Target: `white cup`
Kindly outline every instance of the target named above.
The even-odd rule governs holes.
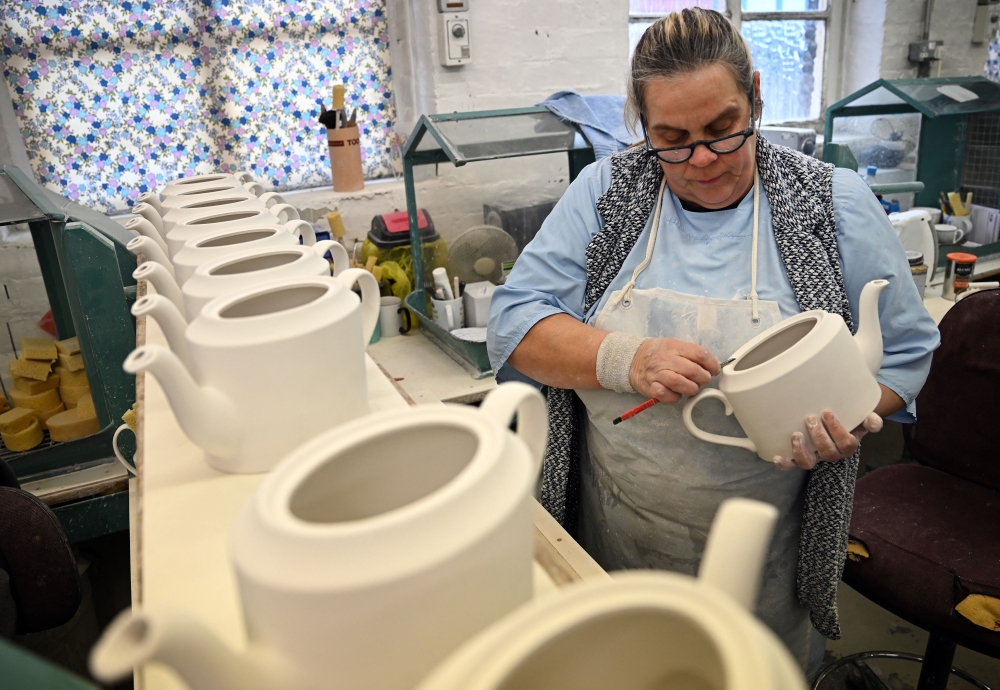
[[[948,224],[955,226],[963,232],[963,236],[966,235],[972,231],[972,221],[971,216],[967,216],[945,215],[942,222]]]
[[[432,311],[431,315],[434,322],[441,328],[449,332],[464,327],[464,308],[462,298],[447,300],[438,300],[431,297]]]
[[[935,224],[935,231],[937,238],[939,244],[957,244],[965,237],[966,233],[964,229],[952,224]]]
[[[390,337],[409,332],[411,325],[409,310],[402,306],[400,298],[393,296],[381,297],[380,303],[379,320],[379,325],[381,333],[381,338]],[[405,318],[406,324],[405,328],[401,326],[401,314]]]

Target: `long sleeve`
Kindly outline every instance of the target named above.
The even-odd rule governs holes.
[[[498,371],[532,326],[545,317],[565,312],[582,321],[584,317],[584,299],[586,283],[585,251],[587,246],[604,225],[596,208],[596,201],[610,183],[610,159],[606,158],[587,167],[567,189],[534,238],[523,250],[505,284],[498,287],[492,297],[488,326],[488,351],[494,371]]]
[[[915,399],[928,375],[933,352],[941,342],[938,329],[923,304],[912,278],[902,245],[877,199],[864,181],[853,171],[838,168],[834,173],[833,202],[842,269],[851,310],[856,322],[861,291],[868,281],[886,278],[890,283],[880,297],[879,312],[883,341],[883,361],[877,380],[897,393],[906,402],[906,407],[887,418],[902,422],[914,422],[917,414]]]

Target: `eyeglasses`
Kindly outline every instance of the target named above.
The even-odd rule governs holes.
[[[751,110],[750,121],[748,128],[740,132],[709,140],[698,140],[688,145],[660,148],[653,147],[648,134],[645,119],[641,119],[644,131],[646,147],[648,152],[655,155],[662,161],[672,164],[679,164],[687,161],[693,156],[695,148],[700,145],[704,145],[711,151],[717,154],[725,154],[732,153],[741,148],[749,137],[754,134],[753,117],[753,110]]]

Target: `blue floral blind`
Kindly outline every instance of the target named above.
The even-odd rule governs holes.
[[[43,184],[73,199],[107,211],[128,208],[137,195],[181,176],[206,172],[250,170],[263,185],[278,190],[331,184],[325,130],[316,120],[321,102],[330,105],[332,84],[347,84],[348,110],[357,108],[366,178],[391,175],[390,141],[395,115],[391,86],[384,0],[313,0],[301,3],[270,0],[172,0],[143,2],[120,0],[6,0],[0,4],[5,74],[34,173]]]

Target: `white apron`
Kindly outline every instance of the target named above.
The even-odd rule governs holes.
[[[762,585],[757,615],[778,634],[803,666],[807,668],[812,627],[806,610],[796,598],[796,569],[799,534],[807,474],[801,471],[784,472],[745,449],[706,443],[690,435],[681,419],[683,400],[675,404],[659,404],[616,426],[612,420],[645,400],[641,395],[589,389],[576,391],[587,408],[586,453],[582,453],[579,541],[605,569],[655,568],[695,575],[703,552],[710,524],[721,501],[736,496],[758,499],[776,506],[780,514]],[[653,256],[665,183],[661,185],[644,261],[638,265],[624,289],[614,292],[591,324],[602,329],[660,338],[670,337],[704,346],[722,362],[752,337],[781,320],[777,302],[759,300],[756,293],[759,181],[755,177],[754,192],[751,290],[747,299],[710,299],[661,288],[635,289],[634,284]],[[698,427],[716,434],[746,436],[734,417],[726,417],[721,401],[704,401],[694,412]],[[716,377],[709,385],[717,388]]]

